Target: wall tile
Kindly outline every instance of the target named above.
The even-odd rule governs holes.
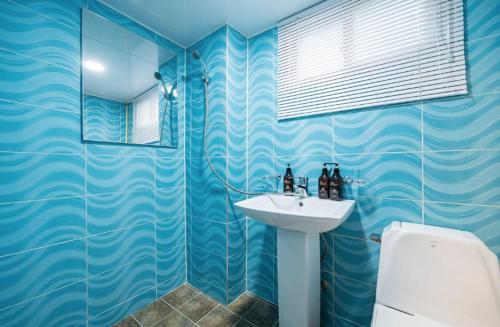
[[[80,22],[81,8],[86,6],[85,0],[67,0],[63,1],[41,0],[15,0],[13,1],[32,10],[40,13],[76,29],[80,29]]]
[[[186,190],[183,186],[178,188],[174,188],[158,189],[156,195],[156,215],[158,219],[164,219],[182,216],[184,216],[185,212],[185,204]]]
[[[162,157],[156,159],[156,188],[164,188],[179,187],[184,185],[184,159]]]
[[[162,283],[166,283],[175,279],[180,275],[184,275],[185,273],[186,262],[185,253],[185,245],[183,244],[168,249],[157,254],[156,266],[157,276],[157,282],[161,284]],[[162,286],[165,287],[166,285]]]
[[[93,277],[88,280],[88,307],[89,319],[98,315],[135,296],[155,287],[155,272],[154,257],[150,257],[134,262],[131,264],[114,269]]]
[[[335,314],[338,315],[363,326],[369,326],[371,320],[374,302],[375,302],[375,288],[368,285],[337,276],[335,276],[334,283],[334,292]]]
[[[60,326],[64,325],[71,326],[82,326],[86,324],[86,286],[85,282],[79,282],[30,300],[1,311],[0,318],[0,325],[5,326]]]
[[[91,236],[87,240],[87,250],[88,274],[93,275],[98,274],[103,272],[150,256],[154,256],[155,252],[155,229],[153,224],[145,224],[123,229]]]
[[[382,234],[384,228],[389,225],[392,221],[405,221],[415,223],[422,223],[422,210],[421,201],[384,199],[367,197],[357,197],[355,206],[352,215],[334,231],[337,234],[366,239],[368,239],[371,233]]]
[[[14,203],[0,204],[0,238],[2,241],[0,244],[0,256],[14,253],[26,250],[84,237],[86,233],[85,228],[85,203],[84,198],[62,198],[64,199],[45,200]]]
[[[371,241],[347,237],[336,235],[334,243],[335,251],[334,261],[335,263],[335,273],[342,276],[365,283],[376,286],[379,258],[380,245]]]
[[[11,255],[0,257],[0,286],[2,290],[0,294],[0,310],[18,303],[77,282],[85,278],[85,243],[82,239],[50,246]]]
[[[79,73],[70,71],[65,68],[44,62],[12,52],[0,49],[0,99],[39,106],[46,108],[63,110],[80,113],[80,94],[79,90],[80,82],[80,78]]]
[[[327,155],[333,153],[332,133],[333,127],[332,117],[328,116],[323,117],[285,121],[275,124],[274,137],[274,149],[275,155],[281,156],[302,155]]]
[[[227,297],[227,293],[225,288],[218,287],[204,279],[198,276],[193,274],[189,282],[193,286],[214,299],[223,304],[228,304]]]
[[[186,241],[185,236],[185,219],[183,215],[181,216],[175,217],[161,220],[157,220],[156,225],[155,237],[156,245],[156,250],[162,252],[174,247],[180,246],[184,246]]]
[[[446,202],[493,205],[500,205],[500,177],[497,172],[500,171],[500,151],[448,151],[446,152],[430,152],[425,154],[424,165],[424,191],[426,200]]]
[[[192,203],[191,212],[193,216],[201,217],[212,220],[222,222],[226,222],[226,192],[224,189],[216,188],[218,189],[212,188],[197,187],[192,189],[190,193]]]
[[[472,232],[478,237],[500,258],[500,236],[498,232],[500,229],[500,219],[498,219],[500,212],[500,207],[477,206],[464,204],[455,204],[432,202],[427,201],[425,204],[425,224],[457,229]]]
[[[191,248],[191,252],[190,254],[192,262],[191,269],[191,273],[210,282],[213,286],[224,289],[226,288],[226,256],[220,256],[209,252],[201,248]]]
[[[258,283],[261,285],[271,289],[273,288],[274,273],[273,266],[273,256],[260,252],[254,252],[249,249],[247,261],[248,268],[247,273],[247,277],[248,279]]]
[[[350,153],[400,152],[411,151],[416,151],[420,150],[421,136],[421,106],[417,104],[412,105],[398,106],[385,106],[374,109],[348,111],[335,114],[334,119],[335,154]]]
[[[191,236],[189,240],[191,246],[198,249],[204,249],[204,251],[222,256],[226,256],[227,252],[227,234],[225,222],[216,222],[212,220],[205,219],[194,216],[191,219]]]
[[[78,114],[65,111],[45,109],[33,106],[0,100],[0,151],[28,152],[47,153],[65,153],[82,154],[80,123],[80,115]]]
[[[83,157],[75,155],[38,154],[1,152],[0,155],[0,178],[3,186],[0,190],[0,202],[9,202],[62,197],[80,196],[84,194],[84,180],[85,166]]]
[[[270,157],[274,154],[273,131],[273,125],[269,124],[260,124],[262,125],[250,126],[248,130],[248,156],[253,157]]]
[[[500,12],[500,3],[494,0],[469,0],[465,2],[465,15],[467,31],[467,40],[473,40],[493,35],[500,34],[500,16],[496,13]]]
[[[494,59],[500,57],[500,36],[496,36],[474,41],[467,43],[469,71],[469,82],[471,86],[472,94],[478,94],[499,91],[500,89],[500,78],[497,73],[500,69],[500,63]]]
[[[349,175],[356,179],[363,180],[364,184],[353,184],[345,186],[344,191],[346,197],[356,197],[363,196],[387,198],[400,199],[409,199],[416,200],[421,198],[421,165],[422,165],[420,153],[400,153],[398,154],[368,154],[336,155],[335,159],[340,165],[341,172],[344,177]]]
[[[264,224],[256,220],[249,218],[247,223],[248,229],[248,250],[249,254],[254,253],[262,252],[271,255],[276,255],[275,249],[276,245],[276,227],[269,225]]]
[[[1,48],[13,51],[58,65],[76,73],[80,71],[80,33],[78,29],[71,28],[55,20],[48,18],[25,7],[8,1],[2,1],[0,4],[0,10],[3,24],[0,28],[0,33],[2,36],[0,43]],[[26,5],[24,2],[19,3]]]
[[[125,157],[103,156],[93,156],[88,158],[88,165],[87,169],[88,179],[87,185],[88,193],[94,194],[120,192],[128,192],[154,188],[154,161],[152,158],[140,157]]]
[[[426,149],[431,150],[481,149],[500,148],[500,120],[497,119],[500,105],[500,95],[492,94],[491,95],[471,96],[460,98],[437,101],[433,101],[424,104],[424,144]]]

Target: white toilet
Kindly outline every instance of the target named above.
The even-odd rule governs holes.
[[[500,327],[500,278],[499,263],[495,254],[486,247],[484,243],[471,233],[451,229],[408,223],[394,222],[383,231],[375,305],[371,327]]]

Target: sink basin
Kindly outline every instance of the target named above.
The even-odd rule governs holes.
[[[309,197],[302,199],[292,196],[276,194],[266,194],[235,203],[235,206],[239,208],[243,213],[252,218],[260,221],[266,224],[293,231],[322,233],[334,229],[344,221],[351,213],[354,207],[355,201],[351,200],[335,201],[320,199],[316,197]]]
[[[337,201],[325,200],[314,197],[310,197],[302,199],[296,197],[277,194],[266,194],[235,203],[238,208],[249,217],[277,227],[278,283],[279,321],[280,326],[293,327],[320,327],[321,288],[320,257],[319,234],[333,229],[340,225],[352,212],[356,202],[351,200]]]

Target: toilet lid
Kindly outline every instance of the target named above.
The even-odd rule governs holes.
[[[376,303],[374,308],[371,327],[453,327],[450,325],[446,324],[421,316],[409,314],[395,309],[390,308],[381,304]]]

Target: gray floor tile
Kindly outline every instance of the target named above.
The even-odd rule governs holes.
[[[133,314],[133,315],[142,326],[147,327],[153,326],[173,311],[175,310],[161,299],[149,305],[140,311]]]
[[[236,327],[255,327],[257,326],[253,324],[246,320],[242,318],[236,325],[233,326]]]
[[[240,318],[239,316],[228,310],[219,304],[216,308],[211,311],[201,319],[198,323],[201,327],[230,327],[234,325]]]
[[[175,308],[178,308],[185,303],[194,297],[199,294],[197,291],[190,286],[186,284],[184,284],[171,292],[162,297],[162,298]]]
[[[113,325],[113,327],[140,327],[140,326],[130,315],[129,317],[123,320],[118,323]]]
[[[247,293],[244,293],[234,301],[226,307],[230,310],[238,315],[243,316],[257,300],[257,298]]]
[[[165,318],[156,325],[153,327],[189,327],[194,326],[194,323],[192,322],[177,311],[174,311],[171,313]]]
[[[190,319],[197,322],[211,310],[217,305],[217,302],[201,294],[199,294],[189,301],[183,305],[178,309],[181,312]]]
[[[244,316],[244,318],[256,325],[260,327],[273,327],[278,319],[278,310],[276,306],[269,303],[258,300],[250,309]]]

